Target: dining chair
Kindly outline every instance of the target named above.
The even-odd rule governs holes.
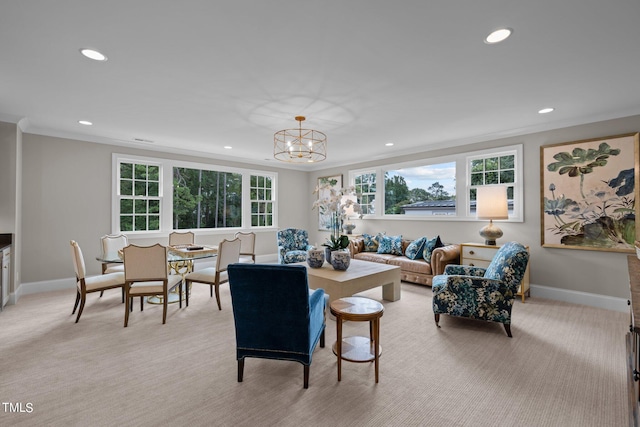
[[[103,254],[112,253],[116,253],[123,248],[128,245],[128,239],[126,235],[122,234],[118,234],[116,235],[105,235],[100,238]],[[121,263],[110,263],[102,262],[102,273],[124,272],[124,265]],[[124,287],[122,287],[122,301],[124,304]],[[99,292],[101,298],[103,295],[104,291]]]
[[[123,248],[128,245],[128,239],[126,235],[122,234],[118,234],[116,235],[105,235],[100,238],[103,254],[112,253],[116,253]],[[102,262],[102,273],[120,272],[124,272],[124,268],[123,264],[110,263]]]
[[[256,235],[252,232],[244,233],[246,232],[236,232],[233,238],[238,238],[241,242],[240,253],[240,257],[238,262],[243,263],[255,263],[255,241]]]
[[[125,281],[124,272],[116,272],[87,277],[85,264],[82,251],[77,242],[70,240],[72,258],[76,277],[77,295],[72,314],[76,314],[75,313],[79,303],[79,309],[75,323],[78,323],[84,308],[86,300],[87,293],[102,291],[108,289],[119,288],[123,288]]]
[[[125,270],[124,274],[125,300],[125,313],[124,326],[127,327],[130,310],[134,297],[141,297],[141,312],[142,310],[142,296],[161,296],[163,307],[163,324],[166,323],[168,300],[168,293],[182,284],[182,275],[168,275],[167,256],[167,248],[161,244],[156,244],[148,247],[129,245],[123,248],[123,257]]]
[[[230,264],[238,263],[240,254],[241,242],[239,238],[231,240],[223,240],[218,247],[218,253],[216,261],[216,267],[211,267],[189,273],[185,276],[186,292],[185,290],[187,308],[189,304],[189,290],[192,282],[210,284],[210,289],[211,297],[213,297],[213,292],[215,287],[216,302],[220,311],[221,309],[221,304],[219,290],[219,285],[228,282],[228,276],[227,269]]]
[[[189,231],[190,232],[171,232],[169,235],[169,246],[190,245],[195,243],[195,237],[194,233]]]

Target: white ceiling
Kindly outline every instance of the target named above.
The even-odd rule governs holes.
[[[299,169],[314,170],[372,158],[379,158],[625,116],[640,114],[640,1],[636,0],[315,0],[200,0],[15,0],[0,3],[0,120],[22,123],[25,132],[179,152],[287,167],[272,158],[274,131],[298,126],[293,116],[307,115],[305,126],[325,132],[328,137],[328,159],[322,163],[298,165]],[[489,32],[505,25],[515,31],[504,43],[489,46],[482,41]],[[78,53],[83,46],[98,49],[109,57],[105,63],[88,60]],[[557,111],[542,116],[536,112],[549,105]],[[90,127],[77,124],[82,119],[95,123]],[[135,142],[136,138],[154,142]]]

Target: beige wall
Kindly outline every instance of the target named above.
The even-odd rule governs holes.
[[[77,240],[82,249],[89,274],[98,274],[100,270],[95,257],[99,252],[99,237],[111,232],[111,192],[112,152],[192,161],[237,167],[257,168],[251,165],[186,156],[179,156],[115,146],[29,134],[24,134],[23,152],[24,178],[24,197],[22,209],[23,221],[23,247],[24,267],[22,283],[26,283],[68,278],[73,276],[69,245],[70,240]],[[304,172],[266,168],[259,168],[263,170],[278,170],[278,194],[285,195],[279,200],[279,223],[304,228],[308,226],[308,212],[300,208],[295,196],[285,196],[299,194],[307,187],[308,174]],[[256,250],[257,255],[276,253],[275,231],[257,233]],[[231,238],[231,233],[199,236],[196,241],[203,244],[216,244],[223,238]],[[166,239],[131,239],[132,243],[145,244],[157,242],[167,244]]]
[[[30,134],[23,134],[23,175],[22,231],[23,283],[69,278],[72,274],[68,243],[71,238],[77,240],[83,247],[89,273],[98,273],[98,263],[92,260],[99,249],[99,237],[110,232],[111,174],[111,156],[113,152],[162,157],[249,168],[256,167],[245,164],[161,153]],[[279,173],[279,227],[298,227],[309,229],[311,243],[325,241],[326,233],[317,232],[317,213],[310,208],[315,196],[312,192],[318,177],[342,172],[346,182],[349,170],[370,166],[515,144],[524,144],[524,223],[501,223],[504,234],[502,241],[517,240],[531,247],[531,284],[622,298],[628,298],[628,279],[625,254],[609,252],[546,248],[540,246],[540,214],[539,149],[543,145],[640,131],[640,116],[625,118],[458,147],[445,148],[400,157],[307,173],[275,168]],[[357,222],[357,232],[385,231],[389,234],[402,234],[408,237],[440,234],[446,242],[482,241],[477,232],[482,224],[476,221],[437,222],[427,221],[362,220]],[[257,254],[275,254],[275,232],[258,234]],[[213,240],[227,236],[215,235],[207,238]],[[0,136],[5,127],[0,122]]]
[[[16,167],[17,127],[15,124],[0,122],[0,233],[15,233],[16,188]]]
[[[540,225],[540,147],[544,145],[636,132],[640,131],[640,115],[626,118],[601,122],[469,145],[442,149],[372,162],[365,162],[342,168],[334,168],[311,173],[307,192],[312,193],[318,177],[343,173],[343,182],[347,185],[349,170],[464,152],[518,144],[524,144],[524,223],[499,223],[504,235],[497,243],[515,240],[529,246],[531,254],[531,284],[622,298],[628,298],[629,290],[626,253],[547,248],[541,246]],[[412,239],[425,235],[432,237],[439,234],[444,242],[483,242],[477,231],[485,224],[477,221],[422,221],[400,220],[355,220],[357,233],[373,233],[383,231],[391,235],[401,234]],[[317,232],[317,220],[309,227],[311,241],[325,242],[328,232]]]

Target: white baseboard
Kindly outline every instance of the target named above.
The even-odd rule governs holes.
[[[621,312],[628,312],[629,310],[627,299],[576,291],[531,284],[530,287],[532,296],[577,304],[586,305]]]
[[[8,304],[15,304],[21,296],[30,294],[67,289],[75,289],[75,278],[64,278],[66,279],[61,279],[46,281],[23,283],[19,286],[16,292],[10,294]],[[273,263],[277,262],[277,254],[268,254],[264,255],[256,256],[256,263]],[[215,259],[211,260],[200,260],[196,261],[197,270],[209,267],[215,267]]]
[[[583,292],[530,284],[532,296],[584,305],[622,312],[628,312],[628,299]],[[15,293],[10,294],[9,304],[14,304],[19,300],[20,296],[35,293],[75,288],[75,278],[68,278],[49,281],[27,283],[23,283]],[[269,254],[256,257],[256,263],[277,263],[277,254]],[[198,269],[209,267],[215,267],[215,261],[202,261],[197,263]]]
[[[67,289],[75,289],[76,285],[75,278],[64,278],[66,279],[61,279],[46,281],[26,283],[22,283],[17,290],[12,296],[17,301],[21,296],[30,294]]]

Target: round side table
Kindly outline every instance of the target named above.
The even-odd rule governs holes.
[[[338,381],[341,381],[341,364],[342,360],[360,363],[375,361],[375,382],[378,383],[379,373],[379,360],[382,350],[379,342],[380,320],[384,311],[383,305],[376,301],[362,297],[347,297],[334,300],[330,305],[330,312],[336,317],[337,333],[337,340],[333,347],[333,352],[337,355]],[[342,325],[343,321],[369,321],[369,337],[355,336],[342,338]]]

